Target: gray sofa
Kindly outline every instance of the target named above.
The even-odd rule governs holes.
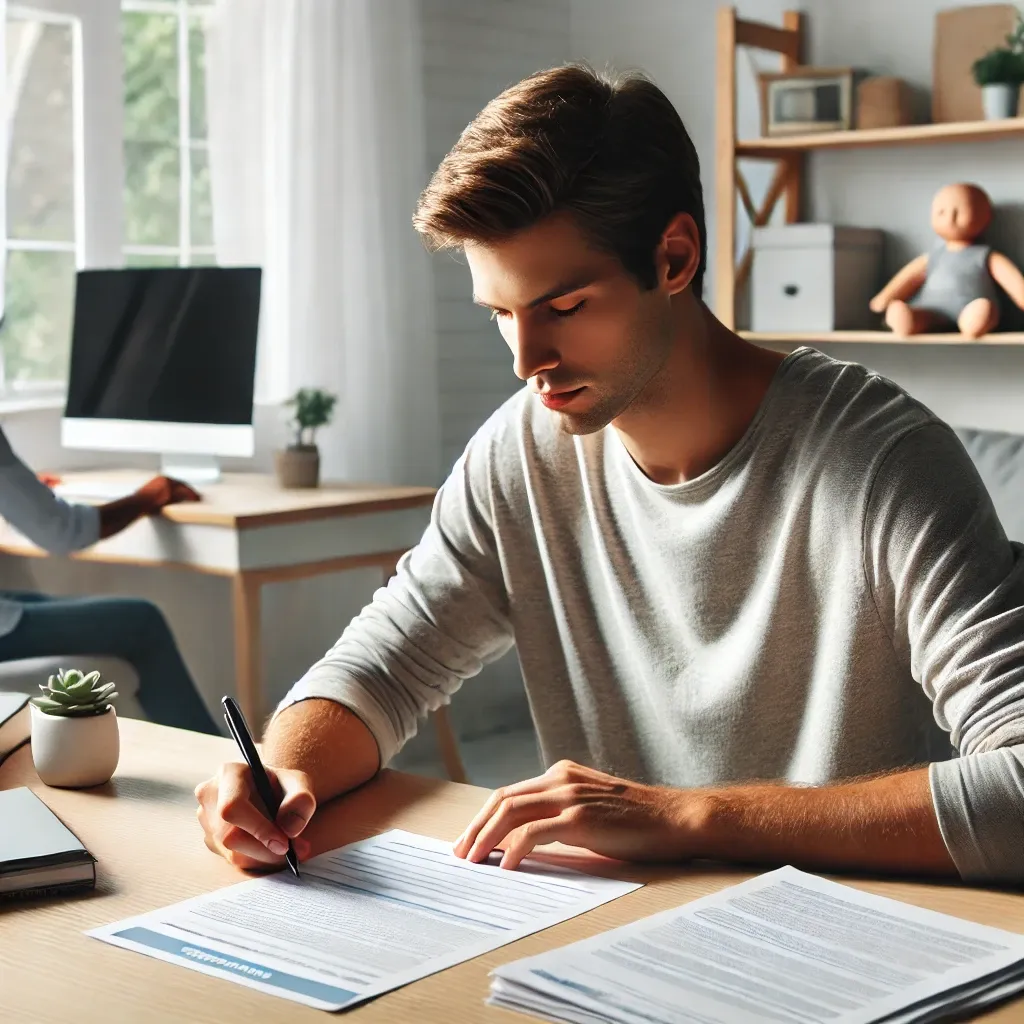
[[[957,433],[976,466],[990,494],[1005,531],[1011,540],[1024,542],[1024,435],[958,428]]]

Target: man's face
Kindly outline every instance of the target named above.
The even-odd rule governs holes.
[[[585,435],[601,429],[642,400],[644,391],[665,363],[672,344],[670,297],[661,287],[645,292],[615,257],[593,250],[568,216],[556,215],[506,240],[491,244],[467,243],[465,249],[472,276],[475,302],[492,310],[502,336],[514,355],[514,370],[558,418],[563,431]]]

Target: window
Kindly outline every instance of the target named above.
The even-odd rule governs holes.
[[[214,256],[205,103],[205,19],[212,5],[206,0],[122,0],[122,37],[124,68],[125,263],[132,266],[189,265],[214,262]]]
[[[4,328],[0,334],[0,393],[36,393],[59,390],[66,376],[76,266],[81,264],[81,50],[80,27],[76,19],[47,11],[10,5],[6,10],[5,43],[8,152],[5,248]]]
[[[205,24],[213,0],[123,0],[120,41],[95,0],[28,0],[6,4],[4,50],[7,123],[6,174],[6,220],[0,216],[4,322],[0,335],[0,399],[61,394],[66,378],[72,321],[75,271],[79,266],[114,266],[122,256],[128,265],[183,265],[214,262],[204,92]],[[84,175],[86,145],[99,166],[112,168],[123,162],[124,186],[116,174]],[[120,43],[123,50],[123,106],[113,106],[119,68],[106,57]],[[123,238],[111,211],[123,204]],[[123,151],[119,153],[121,133],[108,130],[118,120],[123,127]]]

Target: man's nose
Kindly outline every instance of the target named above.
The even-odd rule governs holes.
[[[507,339],[514,356],[514,372],[521,380],[525,381],[541,372],[557,367],[560,362],[560,356],[557,350],[551,345],[548,333],[541,328],[535,327],[517,320],[512,327],[512,336]]]

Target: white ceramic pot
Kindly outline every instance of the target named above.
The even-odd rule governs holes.
[[[110,779],[117,766],[119,758],[119,733],[116,715],[113,707],[101,715],[78,717],[48,715],[32,704],[31,709],[31,749],[34,766],[41,781],[50,786],[66,788],[82,788],[100,785]]]
[[[997,120],[1016,117],[1020,92],[1020,86],[1016,84],[995,83],[982,86],[982,99],[985,118],[991,120]]]

